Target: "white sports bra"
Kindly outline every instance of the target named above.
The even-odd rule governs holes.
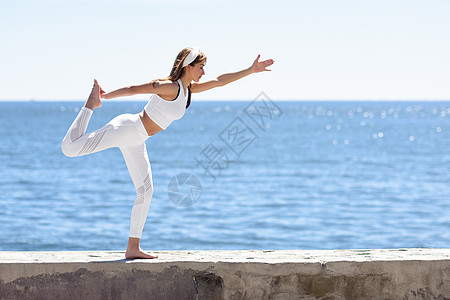
[[[144,108],[145,111],[152,121],[153,121],[160,127],[165,130],[173,121],[182,118],[186,110],[187,98],[184,93],[184,89],[180,79],[178,79],[179,88],[177,96],[175,100],[169,101],[162,98],[156,94],[152,94],[148,102]]]

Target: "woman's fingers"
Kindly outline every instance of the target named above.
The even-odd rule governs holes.
[[[259,62],[260,56],[260,54],[259,53],[253,64],[253,68],[254,72],[270,71],[272,70],[265,69],[270,66],[274,63],[274,59],[270,59]]]
[[[261,64],[263,68],[262,71],[272,71],[268,69],[265,69],[273,64],[273,60],[269,59],[270,60],[266,60],[259,63]]]

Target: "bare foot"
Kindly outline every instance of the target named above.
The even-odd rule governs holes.
[[[158,258],[158,256],[153,256],[149,254],[146,253],[140,249],[136,250],[128,250],[128,248],[125,254],[126,259],[137,259],[135,258],[149,259]]]
[[[94,85],[87,101],[86,100],[85,107],[86,107],[92,110],[96,108],[101,107],[102,103],[100,96],[101,89],[96,79],[94,79]]]

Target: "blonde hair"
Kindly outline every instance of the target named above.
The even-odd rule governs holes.
[[[183,63],[190,52],[193,48],[187,47],[189,48],[185,48],[179,52],[176,58],[171,71],[168,77],[162,79],[158,79],[153,81],[152,85],[155,86],[156,82],[154,81],[159,81],[168,80],[175,81],[182,77],[185,67],[182,67]],[[188,65],[193,66],[197,63],[204,61],[206,61],[206,56],[203,52],[199,51],[199,53],[195,60]],[[191,98],[190,85],[188,86],[189,92],[189,94],[186,108],[190,107]]]

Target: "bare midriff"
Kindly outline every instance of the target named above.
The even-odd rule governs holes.
[[[163,129],[157,125],[154,121],[152,121],[145,111],[144,109],[139,115],[146,130],[148,135],[151,136],[157,133]]]

